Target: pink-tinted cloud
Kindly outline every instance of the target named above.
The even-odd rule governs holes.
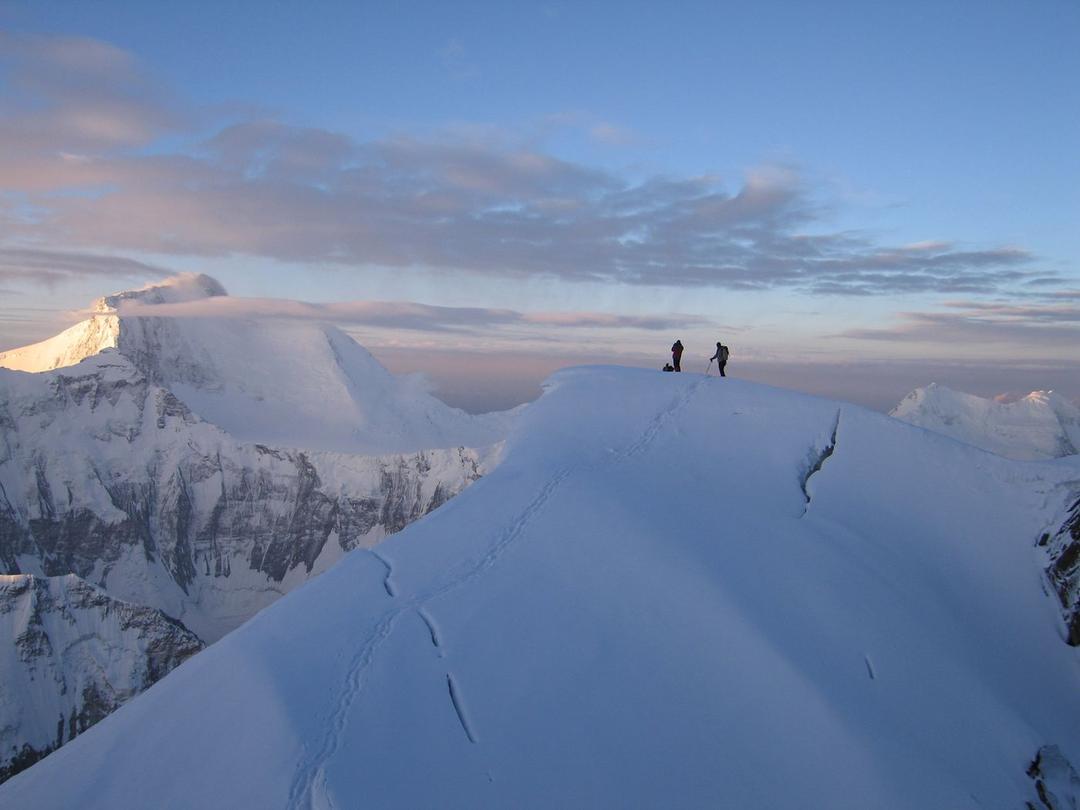
[[[900,313],[900,321],[894,325],[878,328],[847,330],[839,336],[856,339],[902,343],[921,343],[938,345],[961,344],[977,347],[993,345],[995,351],[1005,349],[1015,355],[1027,350],[1044,351],[1050,349],[1073,351],[1080,343],[1080,306],[1076,302],[1075,291],[1061,291],[1032,301],[1013,303],[985,301],[961,301],[947,302],[945,311],[910,312]]]
[[[0,97],[0,189],[20,202],[4,216],[10,237],[84,251],[137,251],[192,256],[244,255],[291,261],[463,272],[498,277],[740,289],[785,289],[814,294],[863,295],[917,292],[982,293],[1055,280],[1029,252],[1015,246],[969,247],[934,241],[894,248],[867,235],[829,230],[824,212],[801,176],[790,168],[767,167],[751,171],[738,186],[710,176],[635,178],[559,159],[521,141],[458,133],[419,138],[405,135],[360,143],[342,134],[263,119],[231,121],[209,137],[194,139],[190,111],[149,78],[132,56],[98,41],[4,34],[0,54],[11,88]],[[192,145],[185,149],[167,148],[163,136]]]
[[[161,277],[169,272],[161,268],[127,258],[94,254],[25,248],[10,248],[0,247],[0,280],[31,282],[50,285],[69,280],[87,277],[113,278],[120,277],[139,279]]]

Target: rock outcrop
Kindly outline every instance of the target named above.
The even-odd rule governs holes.
[[[1059,601],[1065,623],[1067,644],[1080,647],[1080,496],[1069,509],[1069,514],[1055,535],[1044,534],[1039,543],[1046,547],[1048,558],[1047,577]]]
[[[0,577],[0,774],[2,782],[81,733],[203,648],[203,642],[182,624],[153,609],[117,600],[73,575],[50,578],[18,575]]]

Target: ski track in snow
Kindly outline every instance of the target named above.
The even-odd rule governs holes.
[[[378,617],[372,632],[362,643],[351,661],[344,685],[326,723],[326,733],[317,750],[302,760],[290,789],[288,805],[289,810],[316,810],[315,794],[317,786],[322,785],[322,798],[329,803],[329,796],[325,793],[326,767],[340,749],[352,707],[362,692],[367,674],[380,647],[388,639],[401,616],[410,612],[418,613],[429,629],[433,645],[443,652],[426,605],[476,578],[491,568],[503,554],[520,536],[576,468],[563,468],[549,479],[519,515],[477,561],[449,580],[410,598],[398,601],[389,580],[392,570],[389,561],[376,552],[371,552],[387,569],[384,587],[395,605]],[[639,438],[609,458],[608,463],[619,462],[638,456],[648,449],[663,429],[692,399],[709,378],[703,378],[687,387],[650,421]],[[475,744],[477,739],[467,721],[465,708],[452,677],[448,672],[447,679],[449,695],[454,709],[469,741]]]

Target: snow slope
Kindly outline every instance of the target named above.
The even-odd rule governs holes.
[[[46,579],[24,576],[0,576],[0,781],[82,732],[204,647],[194,634],[159,611],[116,600],[73,575]]]
[[[49,758],[0,787],[0,806],[135,808],[151,798],[156,807],[571,807],[967,808],[1039,806],[1034,780],[1068,785],[1068,762],[1080,763],[1080,661],[1042,584],[1036,542],[1075,500],[1080,459],[1021,465],[862,409],[739,381],[592,367],[558,373],[543,398],[523,414],[499,467],[442,508],[369,552],[361,550],[270,608]]]
[[[238,319],[213,307],[227,296],[220,284],[207,276],[183,275],[146,288],[105,297],[94,303],[92,317],[46,342],[0,354],[0,367],[37,372],[68,366],[113,347],[151,381],[164,387],[204,419],[228,431],[236,439],[281,447],[372,455],[464,446],[479,447],[496,443],[506,434],[509,414],[469,415],[432,397],[416,379],[394,377],[353,339],[332,325],[282,318]],[[173,316],[166,305],[201,301],[201,315]]]
[[[932,384],[927,387],[916,389],[897,405],[890,414],[897,419],[940,433],[1000,455],[1023,460],[1047,459],[1080,453],[1080,408],[1056,393],[1045,391],[1032,392],[1018,401],[1004,403],[954,391],[943,386]]]

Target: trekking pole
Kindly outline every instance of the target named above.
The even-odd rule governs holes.
[[[707,377],[711,371],[712,359],[710,359],[708,365],[706,373]]]

